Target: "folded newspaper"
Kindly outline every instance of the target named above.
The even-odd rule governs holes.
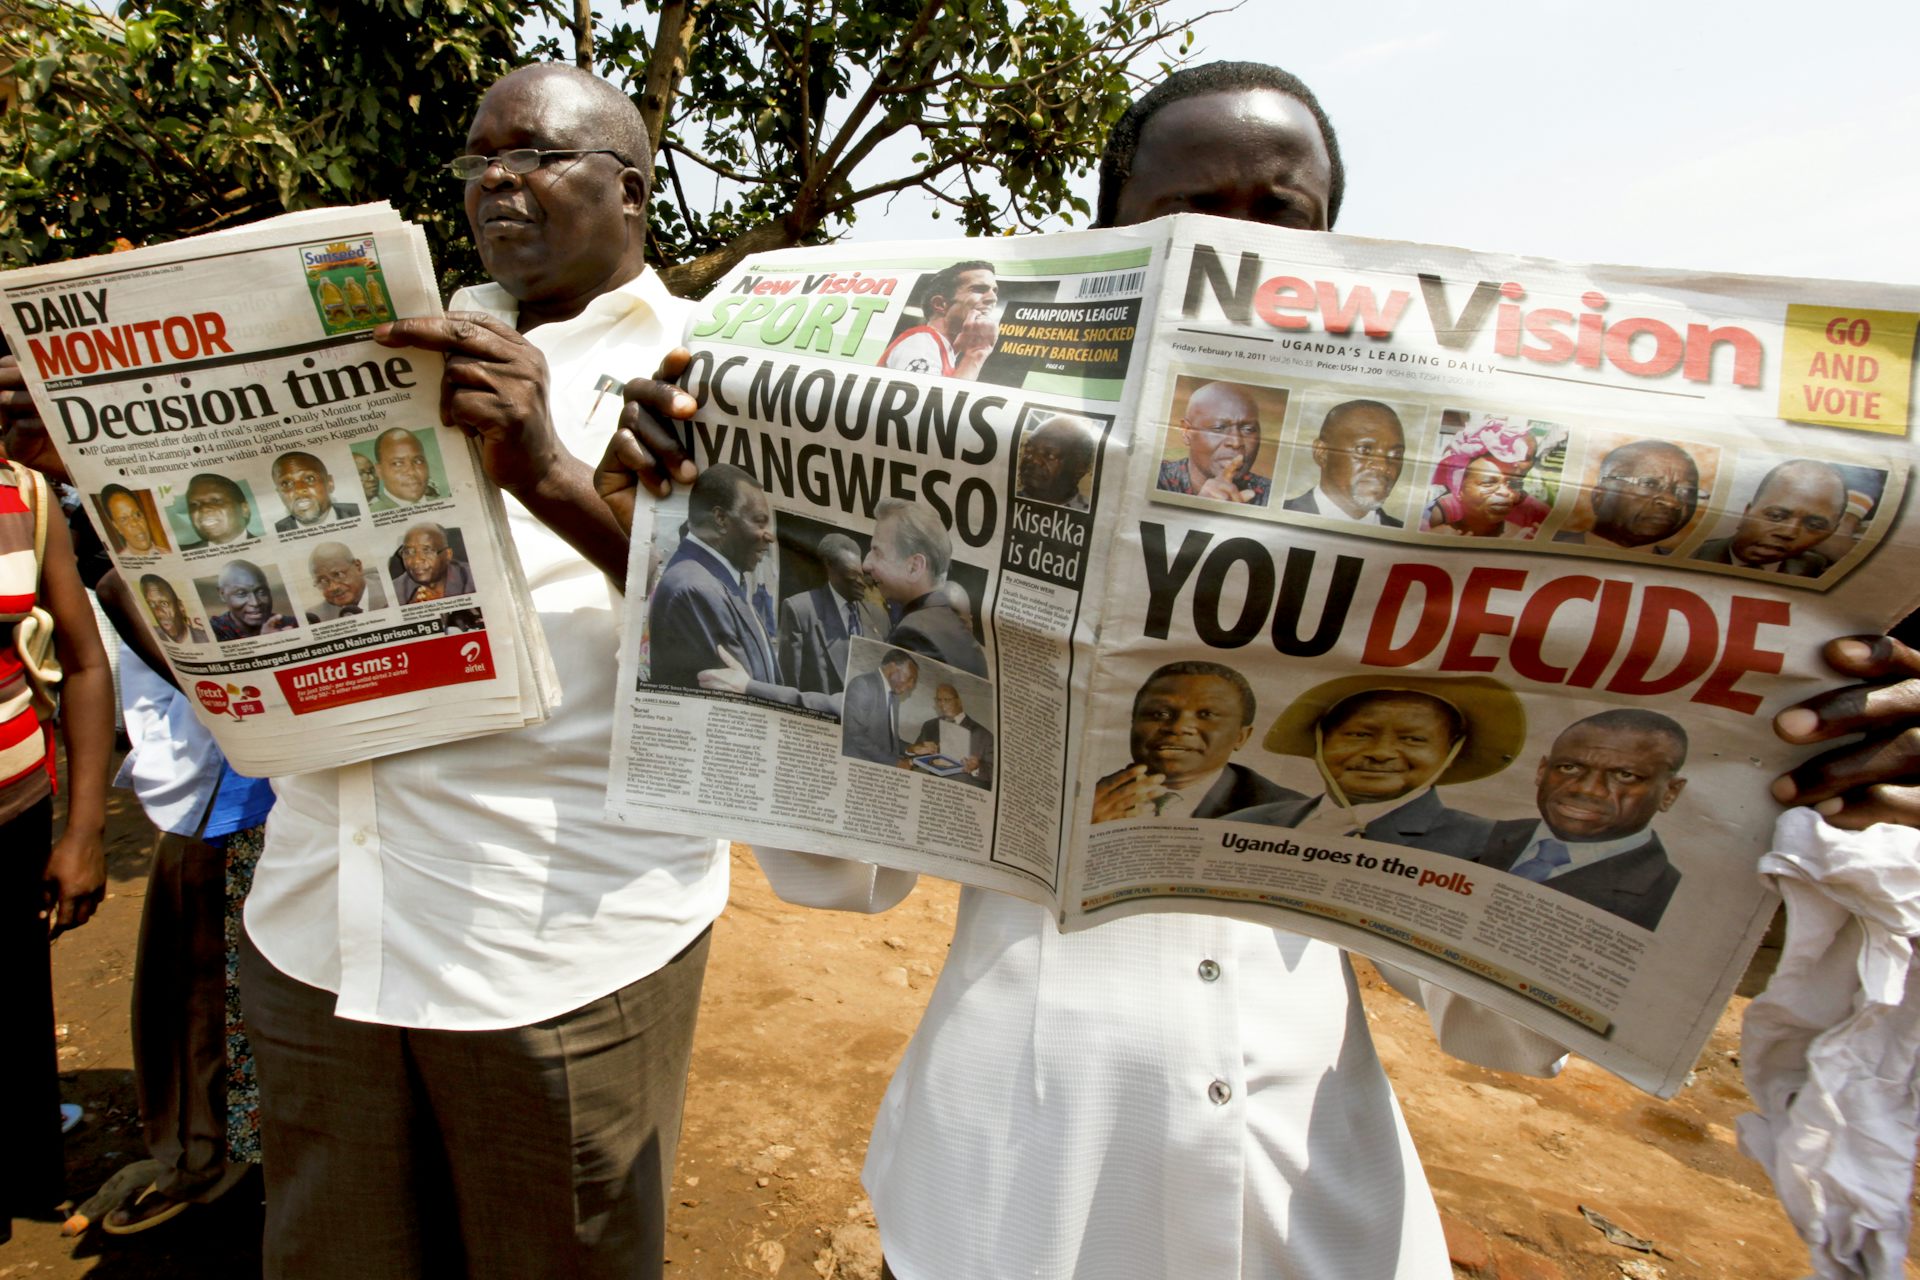
[[[262,777],[348,763],[543,720],[558,695],[549,657],[506,527],[504,508],[470,441],[439,424],[441,356],[375,345],[372,326],[397,317],[442,314],[424,235],[382,204],[301,213],[147,249],[0,274],[0,331],[23,366],[42,418],[123,578],[139,598],[176,678],[236,769]]]
[[[754,256],[711,292],[690,329],[688,386],[702,406],[686,435],[707,475],[687,500],[637,527],[609,808],[627,820],[925,871],[1045,903],[1069,931],[1147,910],[1219,912],[1316,936],[1405,968],[1524,1020],[1650,1092],[1681,1085],[1774,908],[1753,872],[1774,820],[1766,784],[1807,753],[1773,737],[1769,716],[1835,681],[1817,652],[1830,636],[1882,630],[1915,604],[1914,530],[1905,517],[1918,290],[1584,266],[1180,217],[1135,228],[986,242],[844,246]]]

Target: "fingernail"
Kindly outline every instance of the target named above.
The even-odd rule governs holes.
[[[675,475],[681,482],[690,484],[697,479],[698,473],[697,466],[690,460],[683,460],[676,468]]]
[[[1819,727],[1819,716],[1814,712],[1805,708],[1795,707],[1781,712],[1775,717],[1775,725],[1777,732],[1790,738],[1798,739],[1812,735]]]
[[[698,403],[691,395],[683,392],[675,396],[673,404],[673,410],[676,415],[690,416],[698,409]]]
[[[1833,797],[1811,806],[1814,811],[1825,817],[1830,817],[1839,813],[1845,806],[1845,801],[1838,797]]]
[[[1787,776],[1776,777],[1770,785],[1770,791],[1776,801],[1782,805],[1791,804],[1797,793],[1797,787],[1791,778]]]
[[[1835,648],[1838,655],[1848,662],[1858,664],[1868,662],[1873,657],[1873,646],[1869,643],[1854,639],[1844,639],[1836,642]]]

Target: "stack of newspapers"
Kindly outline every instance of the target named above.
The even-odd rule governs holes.
[[[441,315],[425,235],[384,204],[306,212],[151,248],[0,274],[0,331],[21,363],[47,431],[178,682],[237,770],[263,777],[339,765],[545,720],[558,698],[557,680],[507,527],[505,506],[467,437],[439,423],[442,358],[435,352],[377,345],[374,326],[401,317]]]

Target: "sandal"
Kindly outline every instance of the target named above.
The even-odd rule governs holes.
[[[123,1236],[137,1234],[163,1224],[191,1207],[192,1201],[175,1199],[160,1191],[158,1183],[152,1182],[130,1195],[118,1206],[108,1213],[101,1223],[102,1230],[108,1235]]]

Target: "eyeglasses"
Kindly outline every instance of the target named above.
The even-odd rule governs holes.
[[[529,148],[511,149],[492,156],[466,154],[457,156],[446,164],[445,169],[457,180],[471,181],[479,178],[496,162],[508,174],[525,175],[555,159],[601,154],[611,155],[630,167],[631,163],[620,152],[610,149],[572,149],[544,150]]]
[[[1702,492],[1696,485],[1674,482],[1659,476],[1611,474],[1601,477],[1602,483],[1615,484],[1646,499],[1667,495],[1684,504],[1696,504]]]

